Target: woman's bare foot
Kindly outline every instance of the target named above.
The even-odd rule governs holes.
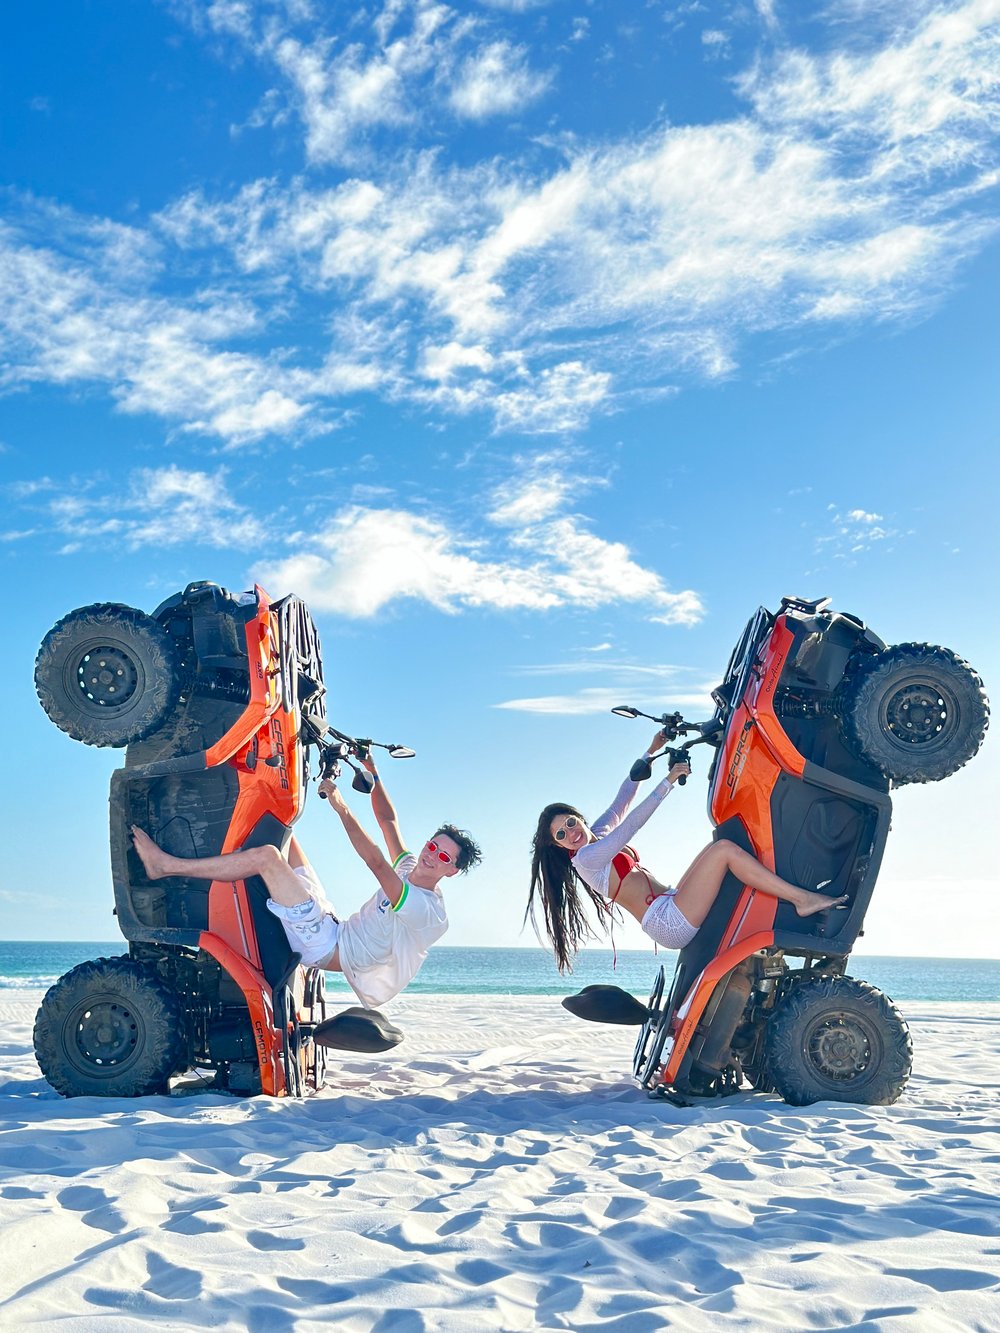
[[[130,829],[135,849],[144,867],[147,876],[151,881],[172,874],[171,864],[175,860],[162,850],[145,831],[136,825],[132,825]]]
[[[846,908],[849,895],[845,894],[835,897],[805,891],[803,901],[795,904],[797,914],[801,917],[806,917],[831,908]]]

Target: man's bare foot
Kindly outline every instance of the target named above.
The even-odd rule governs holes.
[[[837,897],[833,897],[816,893],[807,893],[807,900],[796,905],[797,914],[801,917],[806,917],[831,908],[841,909],[846,908],[848,901],[848,895],[844,894]]]
[[[158,846],[145,831],[133,824],[130,829],[134,846],[149,879],[154,880],[173,873],[170,867],[173,859]]]

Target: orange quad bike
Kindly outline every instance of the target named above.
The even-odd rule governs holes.
[[[707,804],[715,836],[736,842],[787,881],[832,895],[848,894],[848,908],[800,918],[793,907],[728,877],[695,939],[680,951],[669,991],[661,966],[647,1007],[616,987],[590,987],[563,1002],[576,1015],[596,1021],[642,1024],[632,1063],[634,1080],[651,1094],[684,1104],[685,1095],[708,1097],[736,1092],[744,1082],[801,1106],[823,1099],[889,1105],[899,1097],[909,1077],[913,1051],[907,1025],[887,995],[845,972],[873,895],[890,825],[892,788],[907,783],[937,781],[956,771],[977,753],[988,725],[989,709],[982,681],[967,663],[947,649],[914,642],[888,647],[855,616],[829,610],[829,601],[786,597],[775,614],[761,607],[749,621],[730,658],[723,682],[713,693],[716,713],[708,723],[687,723],[678,713],[655,718],[672,739],[695,731],[695,737],[667,753],[672,764],[700,742],[714,746]],[[634,780],[650,776],[649,762],[640,760],[631,772]],[[628,717],[651,716],[624,704],[612,711]]]
[[[199,582],[165,601],[150,615],[120,604],[97,604],[73,611],[58,622],[43,640],[34,669],[40,702],[53,723],[76,739],[95,746],[125,747],[125,764],[111,775],[110,848],[116,914],[129,954],[82,963],[58,980],[45,996],[34,1026],[35,1054],[45,1078],[62,1095],[137,1096],[167,1091],[175,1075],[206,1070],[212,1087],[240,1094],[300,1095],[323,1084],[327,1049],[313,1036],[327,1015],[322,972],[301,967],[278,921],[266,908],[267,893],[261,880],[215,882],[179,877],[149,881],[131,844],[130,827],[136,823],[175,856],[200,857],[269,844],[285,851],[306,798],[310,750],[318,750],[322,773],[335,773],[343,760],[352,766],[358,790],[371,790],[369,775],[355,764],[373,742],[355,740],[328,725],[319,636],[305,603],[292,596],[272,602],[261,588],[234,595],[215,583]],[[414,753],[401,746],[385,746],[398,758]]]

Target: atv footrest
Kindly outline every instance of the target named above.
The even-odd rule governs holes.
[[[388,1050],[397,1045],[403,1040],[404,1033],[392,1024],[380,1011],[356,1007],[352,1007],[342,1011],[332,1018],[321,1023],[314,1029],[313,1042],[324,1047],[367,1053],[374,1053]]]
[[[562,1006],[577,1017],[593,1022],[633,1026],[639,1026],[645,1023],[650,1015],[650,1010],[633,996],[619,987],[610,985],[597,984],[584,987],[578,994],[562,999]]]

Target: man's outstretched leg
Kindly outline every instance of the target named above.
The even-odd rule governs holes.
[[[338,923],[311,892],[307,880],[293,868],[277,848],[267,845],[209,857],[193,858],[176,857],[164,851],[138,825],[131,828],[134,846],[150,879],[178,876],[220,881],[243,880],[256,875],[263,880],[269,895],[268,909],[282,922],[290,946],[301,955],[303,964],[340,970],[337,954]],[[299,866],[309,866],[293,841]]]
[[[278,849],[269,845],[208,857],[187,858],[174,856],[164,851],[139,826],[133,825],[131,831],[134,845],[149,879],[177,876],[223,881],[242,880],[257,875],[265,882],[271,900],[290,907],[311,898],[304,883]]]

